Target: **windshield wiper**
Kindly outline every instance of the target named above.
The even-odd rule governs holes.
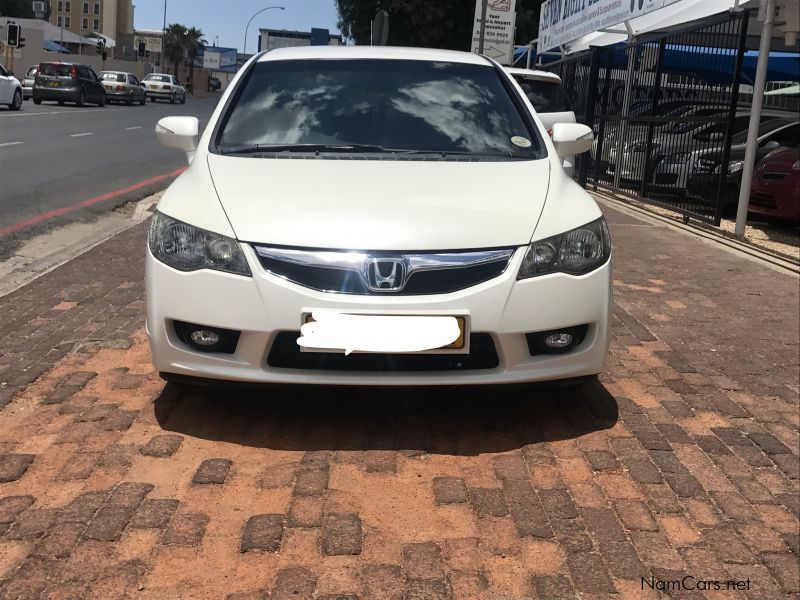
[[[421,153],[430,154],[435,152],[429,152],[398,148],[391,148],[378,145],[354,144],[280,144],[276,145],[264,144],[233,144],[224,146],[219,147],[221,154],[253,154],[257,153],[304,152],[312,153],[335,152],[359,152],[390,153],[394,154],[399,153],[405,154],[414,153]]]

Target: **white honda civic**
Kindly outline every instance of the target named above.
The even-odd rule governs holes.
[[[376,47],[306,47],[274,50],[251,58],[228,88],[201,136],[195,117],[164,117],[155,128],[161,142],[186,152],[191,166],[164,193],[150,227],[146,266],[147,326],[154,365],[166,379],[187,381],[218,380],[254,382],[387,385],[494,384],[545,381],[577,382],[596,376],[603,369],[608,349],[611,290],[611,244],[606,223],[595,201],[563,172],[560,156],[586,152],[593,142],[590,128],[576,123],[554,124],[550,137],[521,89],[495,61],[473,54],[438,50]]]

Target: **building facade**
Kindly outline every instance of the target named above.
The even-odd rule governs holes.
[[[99,34],[114,40],[114,44],[107,44],[113,51],[115,56],[130,54],[133,46],[133,13],[134,9],[132,0],[51,0],[50,22],[57,27],[81,36],[87,36],[91,34]]]

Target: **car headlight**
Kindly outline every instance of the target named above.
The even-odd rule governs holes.
[[[155,258],[171,267],[181,271],[193,271],[203,269],[211,269],[241,275],[252,276],[239,243],[234,239],[201,229],[175,219],[156,211],[150,227],[148,240],[150,250]]]
[[[562,272],[575,275],[585,274],[599,267],[607,261],[611,251],[610,235],[605,218],[601,217],[595,221],[561,234],[530,244],[519,271],[517,279],[523,279],[555,272]]]
[[[728,163],[727,172],[730,175],[740,171],[743,169],[744,161],[742,160],[735,160],[737,161],[732,161]]]
[[[664,162],[668,164],[676,165],[680,165],[688,162],[691,157],[691,153],[679,153],[670,155],[665,158]]]

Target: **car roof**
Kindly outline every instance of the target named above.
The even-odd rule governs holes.
[[[77,63],[57,61],[42,61],[38,64],[43,65],[50,65],[81,66],[91,66],[83,63]]]
[[[145,75],[145,78],[150,76],[153,75],[164,76],[173,77],[173,75],[166,73],[160,73],[155,72]]]
[[[378,59],[411,60],[442,62],[452,62],[487,66],[491,64],[487,59],[476,54],[466,52],[425,48],[392,47],[384,46],[304,46],[273,49],[263,54],[258,58],[258,62],[264,62],[276,60],[331,59]]]
[[[543,81],[561,82],[561,78],[557,75],[546,71],[511,67],[504,67],[505,70],[512,75],[520,76],[529,79]]]
[[[133,73],[123,71],[109,70],[104,70],[97,74],[109,73],[112,74],[117,74],[130,75]]]

